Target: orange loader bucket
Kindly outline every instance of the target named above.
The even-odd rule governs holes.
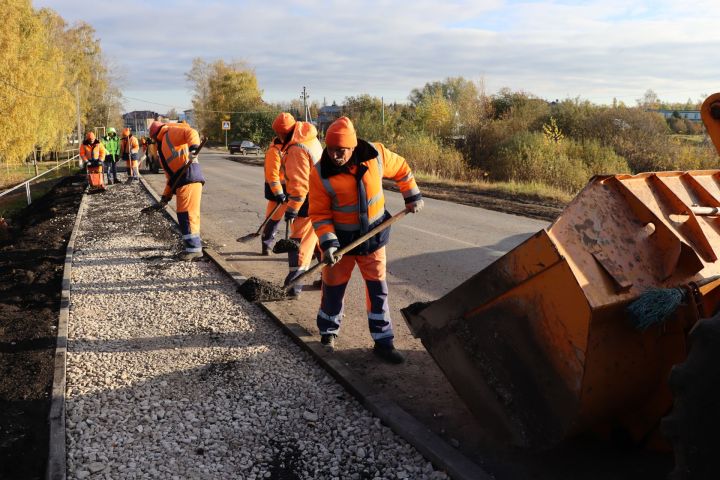
[[[531,447],[551,447],[574,433],[590,430],[607,433],[622,427],[638,441],[651,438],[673,403],[667,380],[672,366],[685,360],[687,331],[695,322],[702,307],[683,308],[661,325],[640,332],[629,323],[624,307],[649,288],[676,287],[720,273],[720,170],[599,176],[592,179],[556,221],[437,301],[409,306],[402,311],[415,336],[419,337],[466,403],[499,442]]]

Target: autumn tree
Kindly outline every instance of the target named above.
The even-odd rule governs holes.
[[[243,62],[235,62],[227,63],[221,59],[211,64],[202,59],[195,58],[191,70],[185,75],[193,88],[193,106],[200,130],[211,139],[218,141],[224,140],[224,133],[221,128],[222,121],[231,120],[231,137],[246,137],[256,128],[247,126],[255,123],[258,114],[263,114],[267,109],[261,97],[263,92],[259,90],[255,72]]]
[[[64,148],[68,134],[76,130],[75,88],[81,93],[81,119],[84,124],[96,121],[95,125],[105,125],[93,119],[103,101],[119,109],[119,91],[113,87],[102,64],[99,43],[94,36],[94,29],[82,22],[70,28],[58,14],[49,9],[33,10],[29,0],[8,0],[4,6],[4,22],[0,35],[0,90],[0,162],[15,163],[23,161],[36,147],[42,149]]]

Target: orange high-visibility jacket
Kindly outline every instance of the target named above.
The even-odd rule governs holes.
[[[127,159],[128,147],[128,137],[122,137],[120,141],[120,151],[123,159]],[[130,153],[138,154],[139,150],[139,142],[135,136],[131,135],[130,137]]]
[[[265,180],[265,198],[269,200],[273,200],[275,196],[284,193],[285,189],[285,177],[284,170],[282,166],[282,154],[281,152],[282,144],[273,142],[266,152],[264,164]]]
[[[286,212],[296,213],[301,217],[307,217],[308,206],[306,201],[308,194],[310,173],[314,166],[319,160],[322,153],[322,146],[317,138],[317,128],[309,122],[296,122],[291,140],[283,147],[284,155],[281,162],[285,172],[288,196],[288,200]]]
[[[87,162],[91,160],[95,160],[104,161],[106,154],[106,150],[104,145],[100,141],[96,139],[93,144],[90,145],[83,143],[80,148],[80,156],[83,161]]]
[[[158,152],[161,164],[165,173],[167,182],[162,197],[171,197],[179,187],[192,183],[206,183],[198,162],[191,160],[190,153],[198,148],[201,142],[197,131],[185,123],[165,124],[157,134]]]
[[[345,246],[390,217],[385,208],[382,179],[387,178],[394,180],[407,204],[420,199],[421,195],[411,170],[404,158],[390,151],[382,143],[371,143],[358,139],[358,144],[347,164],[339,167],[331,160],[325,151],[313,170],[310,180],[310,190],[311,194],[309,212],[322,249]],[[389,228],[350,252],[354,254],[364,254],[371,253],[386,244],[389,239]],[[358,182],[359,175],[362,186]]]

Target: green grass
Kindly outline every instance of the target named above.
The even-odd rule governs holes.
[[[488,194],[492,195],[518,197],[543,203],[568,203],[574,196],[562,190],[541,183],[507,182],[492,182],[481,180],[470,182],[464,181],[450,180],[433,175],[425,174],[421,172],[415,172],[416,180],[421,183],[430,183],[436,186],[440,186],[445,185],[457,188],[463,188],[481,194]]]

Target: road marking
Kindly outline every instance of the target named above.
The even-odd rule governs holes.
[[[403,228],[407,228],[413,230],[427,234],[442,238],[473,247],[482,247],[482,245],[477,244],[463,241],[455,238],[439,234],[435,232],[425,230],[407,225],[397,225]]]

